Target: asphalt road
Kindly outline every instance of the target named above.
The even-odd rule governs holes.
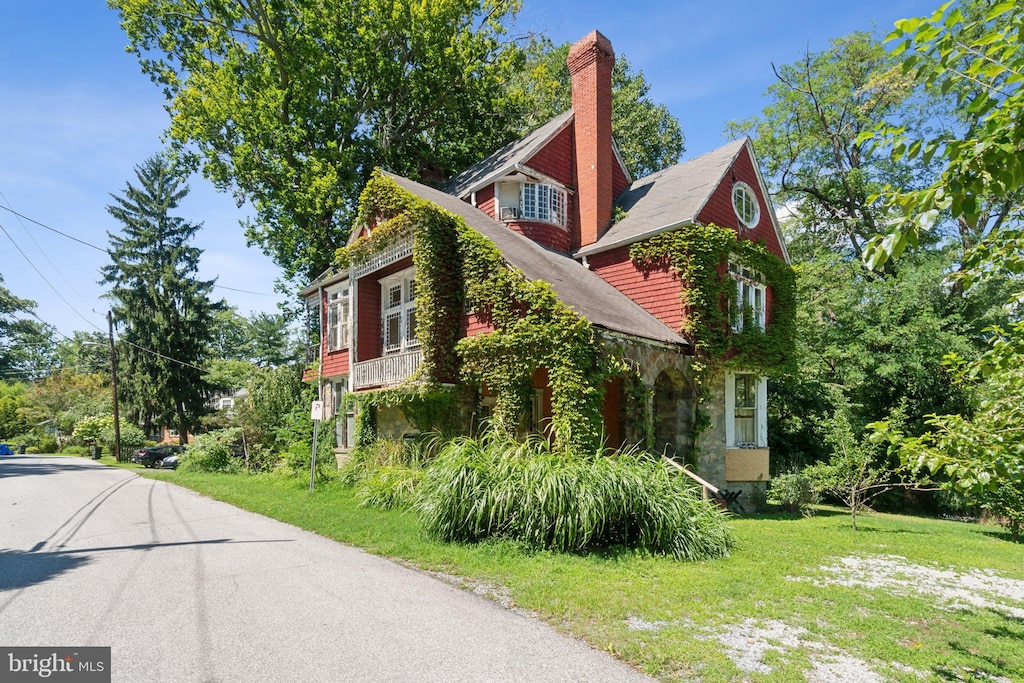
[[[201,496],[185,489],[74,457],[0,456],[0,646],[111,646],[113,680],[129,683],[152,681],[643,681],[650,680],[618,661],[533,619],[426,575],[279,522]]]

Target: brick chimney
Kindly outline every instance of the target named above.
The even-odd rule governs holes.
[[[572,104],[574,112],[574,125],[576,160],[577,198],[579,209],[579,246],[586,246],[595,242],[610,226],[614,199],[612,186],[614,157],[612,146],[611,113],[611,78],[614,61],[614,54],[610,40],[595,30],[573,45],[568,54],[567,63],[572,83]]]

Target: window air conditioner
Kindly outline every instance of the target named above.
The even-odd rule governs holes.
[[[518,207],[510,206],[500,207],[500,220],[505,221],[509,221],[518,219]]]

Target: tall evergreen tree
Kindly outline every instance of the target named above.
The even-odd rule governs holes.
[[[187,170],[161,155],[155,155],[135,168],[138,185],[130,183],[107,209],[124,227],[121,236],[109,233],[111,264],[103,266],[101,283],[113,285],[108,296],[113,302],[114,317],[121,330],[121,394],[128,418],[149,429],[158,426],[176,426],[184,442],[187,433],[197,427],[211,389],[200,368],[211,342],[213,318],[224,302],[210,302],[213,281],[198,280],[197,273],[201,250],[188,244],[201,225],[171,214],[190,190],[186,184]]]

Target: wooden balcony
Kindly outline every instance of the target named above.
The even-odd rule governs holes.
[[[351,386],[352,390],[374,387],[383,387],[392,386],[403,383],[418,369],[422,359],[422,353],[418,349],[413,351],[385,356],[367,361],[355,363],[352,368],[351,379]]]

